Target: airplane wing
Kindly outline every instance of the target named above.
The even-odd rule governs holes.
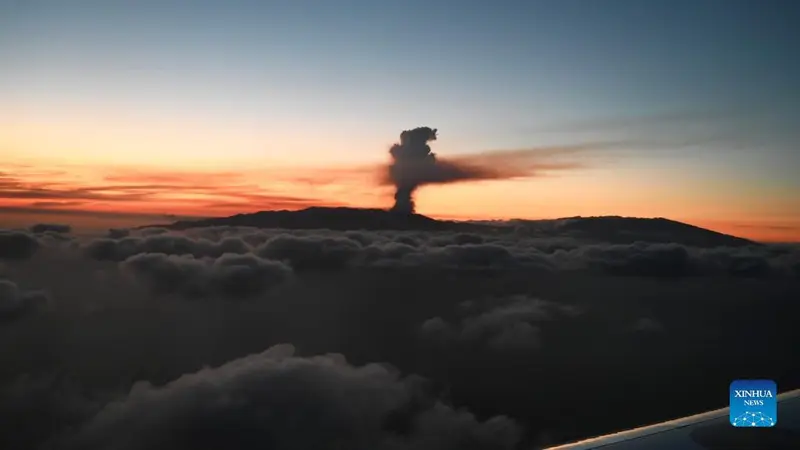
[[[729,407],[652,425],[549,448],[546,450],[583,450],[592,449],[615,450],[794,450],[800,449],[800,389],[778,394],[778,418],[775,426],[767,428],[738,428],[731,425],[729,417]]]

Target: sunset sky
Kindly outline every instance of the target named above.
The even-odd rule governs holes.
[[[219,216],[269,209],[295,209],[315,205],[390,207],[391,187],[376,185],[378,168],[388,160],[388,149],[402,130],[419,126],[439,128],[439,139],[431,147],[443,157],[503,150],[540,149],[542,162],[557,162],[529,178],[423,187],[417,198],[418,212],[435,217],[460,219],[549,218],[583,215],[662,216],[757,240],[800,241],[800,63],[798,56],[800,6],[790,1],[700,0],[406,1],[328,0],[244,1],[0,0],[0,227],[52,221],[90,228],[162,223],[176,216]],[[586,148],[578,152],[557,151],[577,144]]]

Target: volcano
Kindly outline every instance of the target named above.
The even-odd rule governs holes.
[[[294,211],[283,210],[259,212],[222,217],[180,221],[164,225],[150,225],[175,230],[184,230],[192,228],[230,226],[281,229],[379,230],[454,232],[503,234],[520,233],[528,236],[545,238],[566,237],[589,241],[625,244],[634,242],[673,243],[705,248],[722,246],[735,247],[759,244],[753,241],[664,218],[644,218],[613,216],[587,217],[576,217],[541,220],[515,220],[486,222],[438,220],[421,214],[372,209],[337,207],[312,207]]]

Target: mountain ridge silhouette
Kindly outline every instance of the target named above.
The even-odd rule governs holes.
[[[262,228],[297,229],[364,230],[382,230],[439,232],[488,233],[496,234],[515,233],[538,237],[565,237],[609,243],[627,244],[639,241],[654,243],[673,243],[701,247],[761,245],[757,242],[660,217],[647,218],[616,216],[572,217],[556,219],[529,220],[513,219],[502,221],[463,221],[439,220],[421,214],[396,212],[382,209],[335,207],[311,207],[300,210],[278,210],[239,214],[231,216],[179,221],[170,224],[150,225],[146,227],[161,227],[172,230],[183,230],[194,228],[224,226],[236,226]]]

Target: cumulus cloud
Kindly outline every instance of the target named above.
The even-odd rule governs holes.
[[[7,320],[15,318],[34,310],[39,307],[46,306],[49,302],[49,296],[43,291],[31,291],[20,289],[17,284],[9,280],[0,279],[0,320]]]
[[[190,255],[198,258],[207,257],[218,257],[226,253],[244,254],[251,251],[251,247],[238,237],[230,237],[215,241],[202,238],[192,238],[185,235],[173,234],[166,234],[166,230],[160,229],[145,229],[142,237],[124,237],[120,239],[108,238],[98,238],[87,243],[83,248],[87,255],[98,260],[121,261],[141,253],[161,253],[169,255]]]
[[[360,243],[347,237],[311,236],[295,236],[288,234],[281,234],[270,239],[256,249],[255,253],[261,257],[286,261],[298,270],[313,269],[338,269],[346,267],[363,249]]]
[[[143,229],[139,235],[120,238],[100,238],[81,244],[84,251],[91,259],[121,261],[141,253],[158,253],[216,258],[225,253],[253,254],[263,258],[284,261],[296,270],[326,270],[365,267],[396,268],[422,267],[456,269],[582,271],[618,276],[679,277],[702,276],[765,277],[800,277],[800,248],[789,245],[750,245],[746,246],[701,248],[672,243],[638,241],[626,244],[599,243],[571,238],[550,238],[512,234],[434,233],[394,232],[390,231],[264,230],[217,227],[212,229],[191,230],[181,233],[160,229]]]
[[[40,243],[35,237],[28,233],[19,231],[5,230],[0,229],[0,259],[7,259],[14,260],[27,259],[37,252],[40,247]]]
[[[562,305],[520,295],[504,298],[494,298],[477,305],[472,302],[462,303],[461,310],[467,312],[457,323],[451,324],[439,317],[430,318],[421,325],[422,337],[444,344],[463,343],[474,345],[485,346],[492,350],[534,351],[541,347],[542,341],[540,324],[560,318],[571,317],[580,314],[580,310],[570,305]]]
[[[127,259],[121,263],[122,270],[130,273],[155,291],[161,293],[177,293],[189,296],[221,295],[228,297],[249,297],[269,289],[288,280],[292,274],[292,269],[282,262],[260,258],[251,254],[245,255],[226,253],[217,258],[196,258],[191,255],[170,255],[162,253],[139,253]]]
[[[459,448],[512,449],[521,441],[521,430],[511,419],[499,416],[482,421],[467,411],[454,409],[428,396],[418,377],[401,377],[396,370],[384,365],[353,366],[341,355],[335,354],[305,358],[295,356],[292,345],[278,345],[263,352],[184,376],[162,387],[157,387],[145,382],[134,385],[127,397],[108,405],[74,435],[59,443],[65,449],[105,449],[113,446],[133,450],[138,449],[159,450],[236,448],[309,449],[339,448],[358,449],[455,449]]]

